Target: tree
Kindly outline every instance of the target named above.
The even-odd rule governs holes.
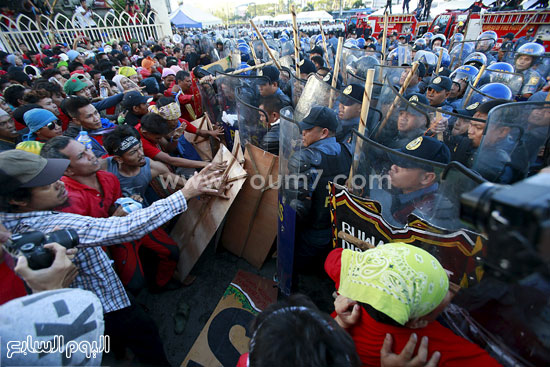
[[[352,8],[362,8],[364,7],[363,2],[362,0],[357,0],[352,4]]]
[[[309,1],[306,6],[302,8],[302,11],[312,11],[316,10],[314,8],[314,4],[310,2]]]

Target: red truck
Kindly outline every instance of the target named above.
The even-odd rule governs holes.
[[[448,39],[456,32],[459,27],[459,22],[464,22],[463,28],[466,40],[475,40],[481,32],[491,30],[496,32],[499,38],[496,47],[497,49],[502,42],[502,37],[506,34],[510,32],[515,34],[515,39],[526,35],[527,30],[531,28],[535,29],[534,38],[542,38],[545,49],[550,50],[550,10],[546,10],[485,12],[484,14],[466,12],[461,10],[450,10],[437,16],[429,27],[429,32],[434,32],[434,27],[439,26],[439,33],[443,33]]]

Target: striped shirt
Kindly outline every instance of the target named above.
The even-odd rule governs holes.
[[[42,211],[22,213],[0,213],[0,220],[11,233],[22,233],[30,231],[52,232],[56,229],[75,229],[79,236],[79,250],[73,261],[80,271],[70,287],[84,289],[94,292],[102,302],[104,314],[130,306],[130,302],[123,286],[118,276],[113,270],[110,260],[100,246],[107,246],[139,239],[160,226],[175,216],[187,210],[187,202],[180,190],[165,199],[157,201],[147,208],[136,211],[124,217],[96,218],[74,214],[49,211]]]

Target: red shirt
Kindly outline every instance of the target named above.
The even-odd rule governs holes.
[[[380,366],[380,352],[386,333],[391,334],[394,340],[393,351],[399,353],[405,346],[411,334],[415,331],[420,341],[423,336],[428,336],[428,357],[436,351],[440,351],[441,356],[438,366],[451,366],[462,367],[467,366],[478,367],[501,366],[487,352],[478,346],[455,334],[449,329],[443,326],[439,322],[435,321],[420,329],[412,329],[384,324],[376,321],[361,306],[361,319],[357,324],[347,330],[354,340],[357,352],[364,366]],[[325,264],[325,270],[335,283],[337,290],[339,286],[341,266],[341,258],[342,248],[336,248],[328,255]],[[418,350],[416,347],[415,354]]]
[[[12,269],[10,269],[4,261],[0,265],[0,305],[5,303],[13,299],[25,296],[27,295],[22,279],[17,276]]]
[[[118,198],[122,197],[120,183],[116,176],[112,173],[100,170],[96,174],[103,191],[103,194],[93,188],[82,184],[69,177],[64,176],[60,179],[64,182],[69,195],[69,198],[65,206],[58,208],[59,211],[77,214],[99,218],[105,218],[109,217],[109,210]]]
[[[159,145],[148,140],[144,137],[140,129],[141,125],[142,124],[138,124],[134,126],[138,131],[141,137],[141,140],[143,149],[145,156],[151,159],[152,159],[162,151]]]

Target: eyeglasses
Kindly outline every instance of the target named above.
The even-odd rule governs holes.
[[[53,121],[49,123],[44,127],[46,127],[51,130],[54,130],[56,127],[56,125],[59,126],[61,125],[60,121],[56,120],[57,121]]]

